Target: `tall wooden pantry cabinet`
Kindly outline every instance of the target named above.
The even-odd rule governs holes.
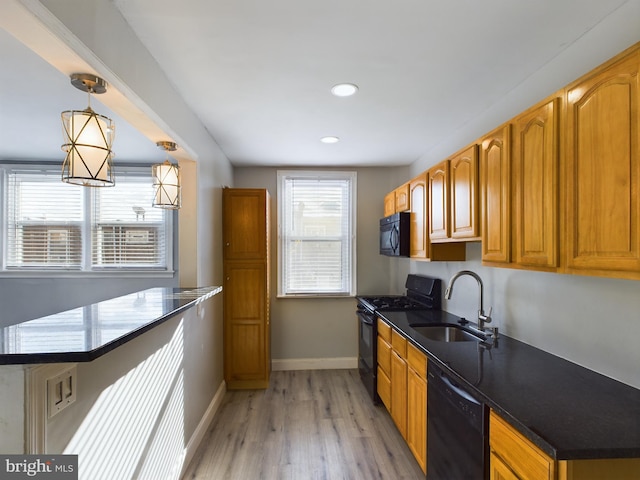
[[[223,193],[224,304],[224,367],[225,379],[228,389],[252,389],[268,387],[271,368],[270,342],[269,299],[269,195],[267,189],[248,189],[224,188]]]

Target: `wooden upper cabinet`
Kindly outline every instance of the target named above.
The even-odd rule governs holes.
[[[384,196],[384,217],[390,216],[396,212],[395,203],[395,191],[393,191]]]
[[[514,261],[520,265],[538,267],[558,267],[558,125],[559,99],[555,98],[529,110],[518,117],[513,121],[514,135],[513,164],[514,212]]]
[[[454,239],[478,239],[480,235],[480,228],[478,218],[478,146],[474,144],[458,153],[450,159],[449,173],[450,171],[451,201],[450,236]]]
[[[511,210],[510,189],[510,172],[511,154],[510,135],[511,131],[509,123],[484,137],[482,141],[481,162],[481,177],[482,261],[508,263],[510,259],[510,214]]]
[[[426,223],[428,218],[427,211],[427,175],[426,172],[409,181],[410,202],[411,206],[410,217],[410,257],[424,259],[429,258],[429,242]]]
[[[453,241],[479,239],[478,206],[477,194],[478,190],[478,167],[477,148],[475,144],[457,153],[450,159],[437,164],[428,171],[430,216],[429,221],[430,238],[432,242]]]
[[[395,212],[402,212],[410,210],[410,201],[409,184],[408,182],[403,185],[399,187],[394,191],[395,201]]]
[[[267,255],[267,240],[264,233],[267,229],[268,207],[266,189],[223,189],[224,211],[223,226],[224,258],[228,260],[239,260],[264,259]]]
[[[410,198],[409,181],[386,195],[384,199],[384,216],[386,217],[398,212],[402,212],[410,210]]]
[[[437,240],[448,239],[450,235],[449,230],[449,204],[450,200],[449,177],[449,161],[443,161],[428,170],[429,198],[429,236],[431,241]]]
[[[575,82],[566,89],[567,112],[566,165],[566,260],[568,268],[597,271],[618,271],[637,278],[640,267],[640,170],[639,157],[640,139],[639,107],[640,81],[639,77],[640,53],[636,47],[632,52],[616,58],[604,68]]]

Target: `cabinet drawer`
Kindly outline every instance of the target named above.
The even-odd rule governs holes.
[[[377,348],[378,352],[377,357],[378,367],[385,371],[388,377],[390,376],[391,370],[391,346],[380,336],[378,336],[377,341]]]
[[[426,379],[427,359],[426,355],[419,350],[413,345],[411,343],[407,343],[407,360],[409,365],[421,378]]]
[[[391,382],[389,378],[385,372],[378,366],[377,375],[377,391],[383,403],[386,407],[388,411],[391,411]]]
[[[407,342],[405,338],[394,330],[392,330],[391,335],[391,344],[393,348],[398,354],[398,355],[404,359],[406,359],[407,354],[406,352],[407,346]]]
[[[555,479],[555,462],[493,411],[490,412],[490,448],[502,460],[523,480]]]
[[[379,318],[377,319],[378,335],[381,337],[386,340],[387,343],[391,344],[391,327],[385,322],[381,319]]]

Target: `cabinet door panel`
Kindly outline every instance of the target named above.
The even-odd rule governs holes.
[[[391,393],[391,415],[402,437],[406,439],[407,435],[407,366],[406,361],[402,358],[394,351],[391,352],[391,382],[392,386]]]
[[[424,473],[426,473],[426,453],[427,437],[426,433],[427,423],[427,381],[411,368],[408,368],[407,381],[407,444],[414,455]]]
[[[409,186],[408,183],[398,187],[395,191],[395,212],[401,212],[406,211],[410,209]]]
[[[513,473],[505,463],[492,451],[490,454],[490,480],[521,480],[517,475]]]
[[[567,89],[567,256],[567,263],[570,268],[603,270],[640,271],[640,233],[639,229],[640,189],[639,178],[640,174],[639,151],[640,122],[638,118],[640,87],[638,69],[640,53],[634,54],[614,64],[603,71],[576,84]]]
[[[385,372],[378,366],[377,373],[377,392],[387,410],[387,411],[391,412],[391,382],[389,378]]]
[[[232,260],[257,259],[264,259],[267,255],[267,239],[264,234],[267,230],[267,194],[265,189],[223,189],[224,214],[223,227],[224,251],[225,259]]]
[[[551,267],[557,266],[558,248],[557,214],[558,210],[558,155],[557,132],[558,100],[556,99],[519,117],[514,123],[514,151],[515,225],[515,261],[521,265]]]
[[[238,322],[228,325],[228,344],[230,352],[227,358],[231,373],[230,378],[234,380],[256,380],[263,379],[265,375],[266,365],[266,356],[264,340],[265,335],[263,322],[255,322],[248,321],[244,322]]]
[[[477,238],[480,234],[480,229],[478,221],[478,169],[477,146],[473,145],[454,157],[450,161],[451,209],[451,238]]]
[[[225,378],[228,383],[247,381],[263,381],[268,378],[269,364],[269,356],[268,345],[269,338],[266,317],[265,285],[266,281],[266,266],[264,262],[228,262],[225,266],[225,272],[224,293],[225,297],[224,308],[224,358]]]
[[[498,415],[490,411],[490,447],[493,452],[502,459],[517,476],[524,480],[550,480],[555,478],[555,462]],[[495,465],[491,463],[492,473]],[[502,478],[512,478],[506,476]]]
[[[410,183],[410,204],[411,208],[410,219],[410,257],[417,258],[428,258],[429,254],[429,247],[426,222],[428,218],[427,211],[427,183],[426,174],[422,174],[414,179]]]
[[[444,239],[449,238],[448,212],[449,204],[449,162],[445,161],[432,168],[428,171],[429,193],[429,235],[431,240]]]
[[[390,216],[396,212],[395,201],[395,192],[389,192],[384,198],[384,217]]]
[[[377,353],[378,351],[377,360],[379,369],[382,369],[387,375],[391,375],[391,346],[380,336],[378,336],[377,341]]]
[[[490,262],[510,262],[510,126],[508,125],[497,130],[485,138],[482,143],[481,172],[482,194],[482,260]]]
[[[225,318],[231,321],[244,320],[263,320],[265,312],[265,291],[266,271],[264,263],[233,263],[225,266],[225,277],[224,290],[225,302],[224,306],[225,310]]]

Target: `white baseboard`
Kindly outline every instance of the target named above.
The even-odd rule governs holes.
[[[203,439],[221,404],[226,392],[226,382],[223,380],[220,385],[215,394],[189,441],[185,449],[185,453],[180,477],[181,479],[194,456]]]
[[[275,371],[302,370],[319,370],[342,369],[353,369],[358,368],[358,361],[357,357],[341,357],[337,358],[309,358],[287,359],[272,359],[272,370]]]

